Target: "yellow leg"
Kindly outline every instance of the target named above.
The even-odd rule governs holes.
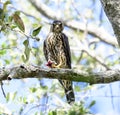
[[[60,63],[58,64],[54,63],[53,62],[51,67],[54,68],[62,68],[63,64],[63,61],[61,56],[60,58]]]
[[[62,64],[63,63],[61,63],[57,65],[56,66],[53,62],[52,67],[53,68],[61,68]]]

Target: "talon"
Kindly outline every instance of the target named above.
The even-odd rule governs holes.
[[[60,65],[56,65],[58,66],[54,66],[54,68],[60,68]]]
[[[55,65],[53,62],[52,67],[55,68],[61,68],[61,64]]]

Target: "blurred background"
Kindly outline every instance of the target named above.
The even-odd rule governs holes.
[[[1,0],[0,3],[0,67],[11,67],[16,65],[25,63],[29,65],[29,64],[36,65],[46,68],[46,63],[45,58],[43,52],[43,42],[49,32],[50,28],[50,24],[55,20],[62,20],[65,26],[64,33],[68,36],[69,40],[72,57],[72,68],[84,71],[95,72],[104,71],[108,69],[119,69],[119,63],[120,51],[117,44],[112,27],[103,10],[101,4],[99,0],[38,0]],[[74,82],[74,88],[76,100],[76,104],[72,108],[67,104],[63,89],[58,80],[52,79],[41,79],[33,78],[32,80],[31,78],[18,80],[14,79],[10,81],[3,81],[3,87],[6,95],[6,99],[4,96],[1,88],[0,93],[0,111],[1,115],[5,113],[9,115],[43,115],[47,114],[52,115],[72,115],[71,113],[74,111],[78,111],[83,114],[88,113],[99,115],[120,115],[120,82],[116,82],[107,84],[99,84],[89,85],[89,83],[78,82]]]

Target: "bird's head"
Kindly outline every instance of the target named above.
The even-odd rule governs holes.
[[[62,22],[57,20],[53,21],[53,22],[51,26],[51,31],[55,33],[61,33],[63,30],[64,26]]]

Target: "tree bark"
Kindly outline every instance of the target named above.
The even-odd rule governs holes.
[[[101,2],[105,11],[105,12],[111,23],[114,30],[115,35],[116,35],[119,46],[120,46],[120,0],[101,0]]]
[[[42,68],[38,66],[28,65],[30,66],[26,65],[18,65],[20,66],[16,66],[11,68],[1,68],[0,71],[0,81],[5,80],[17,79],[30,78],[42,78],[57,79],[61,79],[74,81],[81,82],[87,82],[91,84],[106,83],[114,82],[115,81],[119,81],[120,79],[120,70],[111,70],[95,73],[90,73],[76,70],[70,69],[56,69]]]

